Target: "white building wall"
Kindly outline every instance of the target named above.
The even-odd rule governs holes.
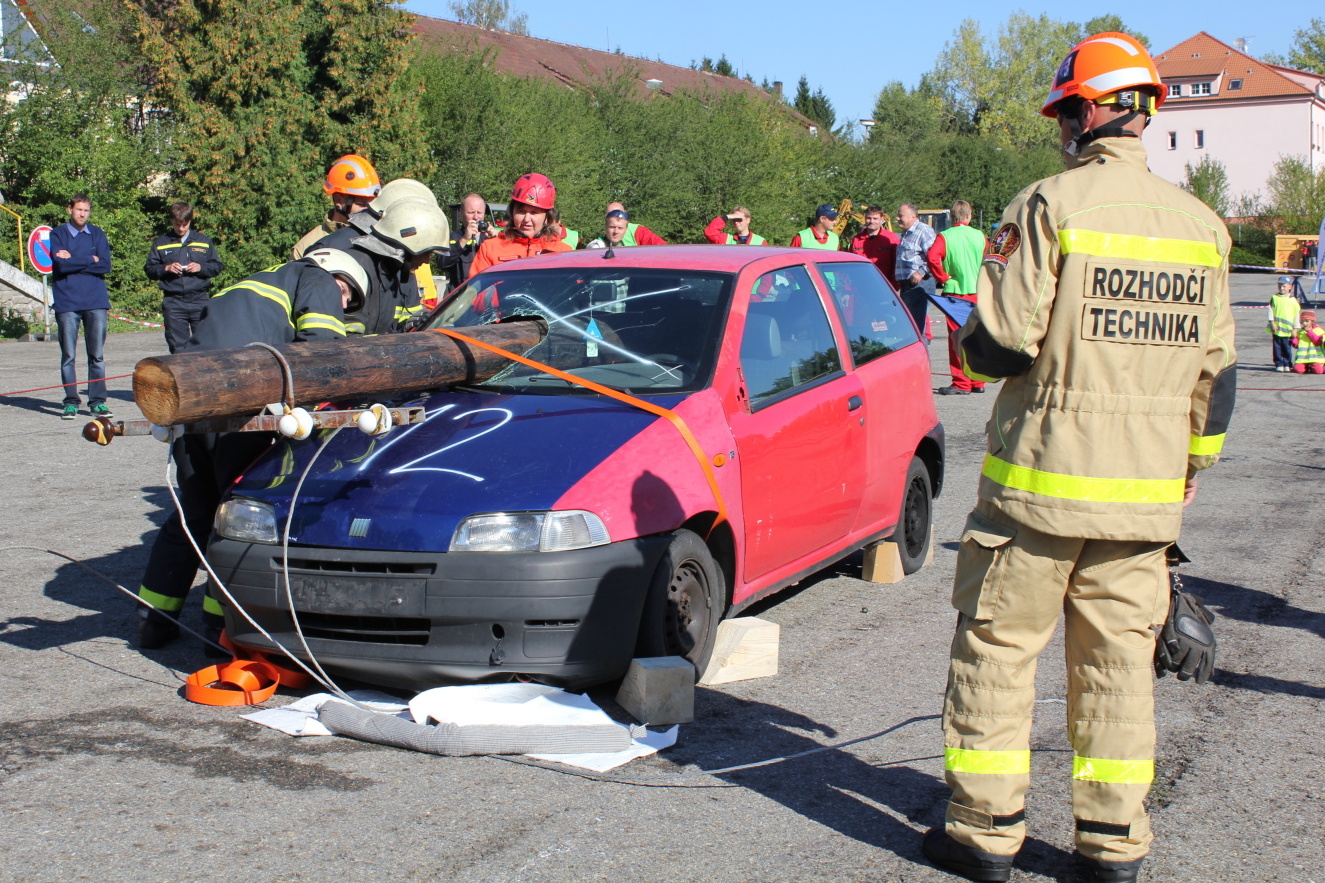
[[[1246,194],[1266,194],[1266,182],[1280,156],[1295,155],[1307,157],[1316,169],[1325,168],[1325,106],[1322,102],[1298,99],[1242,105],[1216,104],[1184,104],[1177,100],[1167,101],[1147,129],[1143,139],[1148,153],[1150,168],[1156,174],[1176,184],[1186,181],[1186,164],[1196,165],[1207,155],[1222,163],[1227,173],[1230,196],[1235,199]],[[1196,148],[1195,142],[1197,130],[1204,132],[1204,147]],[[1176,132],[1176,149],[1169,149],[1169,132]]]

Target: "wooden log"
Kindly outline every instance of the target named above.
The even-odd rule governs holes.
[[[883,584],[894,584],[902,581],[905,576],[902,565],[899,547],[892,538],[865,547],[862,568],[862,580]],[[932,564],[934,556],[934,541],[933,528],[931,524],[931,536],[923,566]]]
[[[636,658],[632,662],[615,698],[618,704],[641,723],[656,726],[666,726],[694,721],[694,695],[695,667],[683,657],[670,656],[666,657]]]
[[[486,379],[510,364],[509,360],[438,333],[422,332],[350,338],[337,341],[286,344],[276,347],[291,368],[295,400],[289,405],[307,405],[327,401],[372,399]],[[268,403],[286,401],[284,372],[275,354],[259,346],[198,351],[142,359],[136,366],[133,381],[135,399],[144,416],[154,424],[164,426],[259,413]],[[537,345],[546,334],[546,324],[540,319],[523,320],[457,329],[464,334],[520,355]]]
[[[777,675],[780,629],[777,623],[753,617],[739,617],[722,621],[718,629],[714,650],[707,667],[699,683],[706,686]]]

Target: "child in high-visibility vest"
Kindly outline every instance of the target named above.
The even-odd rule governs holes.
[[[1277,291],[1271,295],[1266,332],[1272,336],[1272,354],[1275,370],[1279,372],[1288,372],[1293,370],[1294,360],[1293,348],[1295,344],[1301,304],[1295,295],[1291,278],[1287,276],[1279,277]]]
[[[1294,343],[1296,354],[1292,371],[1299,374],[1312,373],[1318,375],[1325,374],[1325,330],[1316,324],[1315,310],[1302,310],[1300,314],[1300,323]]]

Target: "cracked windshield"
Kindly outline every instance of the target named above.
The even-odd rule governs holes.
[[[459,290],[425,327],[487,325],[521,316],[538,316],[547,321],[548,335],[527,356],[531,359],[601,385],[637,394],[667,394],[693,392],[710,382],[733,282],[731,274],[643,268],[608,267],[601,270],[578,268],[484,273]],[[522,393],[573,394],[589,392],[564,379],[515,362],[477,387]]]

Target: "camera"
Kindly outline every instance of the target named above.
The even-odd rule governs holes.
[[[488,231],[490,226],[488,221],[485,219],[479,221],[477,225],[478,232],[481,234],[486,234]]]

